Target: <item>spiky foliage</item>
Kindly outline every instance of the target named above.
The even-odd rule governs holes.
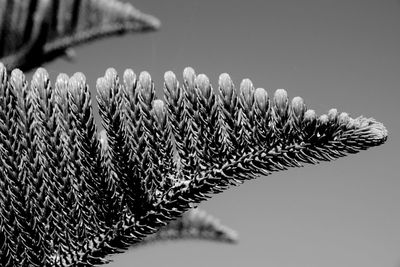
[[[155,233],[146,237],[142,242],[138,243],[140,245],[147,243],[165,240],[181,239],[185,239],[189,238],[194,239],[205,239],[233,243],[237,242],[238,236],[235,231],[223,225],[215,218],[204,211],[197,208],[187,211],[182,217],[172,221]],[[99,140],[102,145],[103,153],[107,153],[108,145],[106,131],[102,130],[98,135]],[[169,164],[165,163],[160,165],[160,168],[166,168]],[[157,105],[156,101],[155,105]]]
[[[131,245],[139,242],[211,195],[248,180],[292,167],[300,167],[304,163],[327,161],[385,143],[388,133],[383,125],[371,118],[359,117],[355,119],[334,109],[320,116],[306,107],[301,97],[296,97],[290,102],[284,89],[278,89],[270,99],[265,89],[254,87],[250,79],[243,80],[237,93],[228,74],[221,74],[219,81],[219,95],[215,94],[206,74],[196,75],[193,69],[187,67],[183,73],[183,87],[172,72],[165,73],[165,101],[156,98],[154,86],[149,73],[141,72],[138,76],[130,69],[125,71],[122,83],[114,69],[108,69],[104,76],[97,80],[97,100],[103,125],[106,131],[109,149],[102,151],[93,117],[90,92],[83,74],[77,73],[70,78],[63,73],[58,76],[54,91],[45,69],[38,69],[29,87],[21,71],[15,69],[9,78],[4,65],[0,64],[0,134],[0,183],[1,263],[6,266],[91,266],[107,262],[106,255],[122,251]],[[177,165],[172,161],[177,157]]]
[[[127,32],[144,32],[159,29],[160,23],[155,17],[142,13],[130,4],[115,0],[0,0],[0,60],[10,69],[17,67],[24,69],[29,69],[64,54],[71,54],[69,49],[73,46],[105,36],[119,34]]]

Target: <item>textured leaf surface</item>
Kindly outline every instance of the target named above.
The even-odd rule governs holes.
[[[185,213],[182,217],[170,222],[165,226],[161,228],[158,232],[148,236],[141,242],[137,244],[139,245],[152,242],[177,239],[202,239],[232,243],[237,242],[238,236],[235,231],[221,224],[218,219],[210,215],[205,211],[198,209],[192,209]],[[106,131],[103,130],[98,133],[99,140],[102,145],[103,153],[106,153],[108,148]],[[157,102],[155,102],[155,108],[157,108]]]
[[[301,96],[289,100],[286,90],[278,89],[271,97],[263,88],[255,88],[249,79],[243,79],[237,91],[228,74],[220,75],[217,95],[206,75],[198,74],[190,67],[183,71],[182,87],[173,72],[165,73],[164,100],[157,99],[153,82],[148,72],[142,72],[138,75],[131,69],[125,70],[122,81],[112,67],[96,83],[98,105],[108,144],[106,150],[99,140],[93,116],[90,92],[83,73],[77,73],[70,77],[62,73],[58,76],[54,91],[46,70],[38,68],[29,87],[21,71],[15,70],[8,76],[4,65],[0,65],[0,132],[2,136],[0,140],[0,194],[1,260],[3,265],[91,266],[108,262],[107,255],[120,252],[141,241],[206,199],[246,180],[309,163],[328,161],[385,143],[388,132],[382,124],[371,118],[351,118],[348,114],[332,109],[327,113],[319,116],[305,105]]]

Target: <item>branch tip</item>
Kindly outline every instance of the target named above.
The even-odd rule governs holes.
[[[309,122],[315,121],[317,116],[315,111],[311,109],[310,109],[306,111],[304,115],[304,120],[307,121],[311,121]]]
[[[292,99],[292,104],[291,102],[292,109],[294,113],[297,117],[303,116],[306,109],[306,107],[304,103],[304,101],[301,97],[297,96]]]
[[[74,74],[69,80],[68,85],[68,90],[74,97],[75,98],[79,98],[80,91],[82,90],[83,83],[85,82],[80,75],[78,75]]]
[[[252,81],[250,79],[246,78],[247,79],[243,79],[240,85],[240,90],[243,95],[243,96],[248,97],[245,95],[250,95],[254,89]]]
[[[319,118],[320,125],[321,124],[327,124],[329,122],[329,118],[327,114],[322,114]]]
[[[49,79],[49,75],[46,69],[41,67],[40,66],[35,72],[32,78],[32,84],[39,86],[41,84],[46,83]]]
[[[196,86],[200,91],[205,98],[208,98],[210,95],[211,91],[211,87],[209,79],[205,74],[200,74],[196,77],[195,82]]]
[[[268,95],[267,91],[263,88],[257,88],[254,93],[254,97],[257,105],[260,110],[265,113],[267,111],[268,107]]]
[[[219,76],[219,86],[221,90],[221,92],[224,97],[225,101],[229,103],[231,101],[233,94],[234,89],[234,85],[229,74],[225,73],[224,73]]]
[[[81,83],[86,83],[86,76],[81,72],[77,72],[75,73],[74,73],[72,77],[74,77],[76,79]]]
[[[24,73],[19,69],[14,69],[11,73],[11,77],[10,79],[12,84],[17,88],[22,88],[23,83],[26,81]]]
[[[152,99],[153,93],[154,87],[153,89],[153,84],[151,76],[147,71],[142,71],[139,76],[139,80],[140,90],[139,92],[145,102],[145,103],[150,104]]]
[[[381,123],[374,120],[372,124],[370,126],[370,132],[374,135],[375,139],[383,141],[386,141],[388,136],[388,132],[385,126]]]
[[[112,81],[114,81],[117,77],[118,76],[117,71],[113,68],[108,68],[105,73],[105,76],[104,76],[107,80]]]
[[[370,134],[372,135],[371,138],[380,143],[382,143],[386,141],[388,136],[388,132],[386,128],[382,123],[377,121],[373,118],[366,118],[362,116],[359,117],[354,119],[350,118],[348,125],[349,128],[362,129],[367,129]]]
[[[334,109],[330,109],[328,112],[328,117],[330,121],[332,121],[336,120],[337,116],[338,118],[338,113],[337,109],[333,108]]]
[[[342,111],[339,115],[338,119],[339,123],[343,125],[347,125],[349,122],[350,118],[348,114],[349,113],[343,112]]]
[[[288,98],[287,91],[284,89],[278,89],[275,91],[274,98],[274,102],[278,115],[282,117],[286,115],[287,114],[288,102]]]
[[[132,94],[136,87],[137,77],[133,70],[131,69],[126,69],[124,72],[123,76],[123,80],[125,87],[125,88],[127,91],[131,91]]]
[[[107,78],[101,77],[97,79],[96,84],[97,91],[99,92],[101,96],[107,96],[109,93],[110,88],[108,80],[105,79]]]
[[[165,84],[169,91],[174,91],[176,90],[178,86],[178,82],[175,75],[172,71],[167,71],[166,73],[165,71],[164,78]]]
[[[188,85],[192,86],[194,83],[196,78],[196,74],[193,68],[191,67],[186,67],[183,72],[183,77],[184,81],[188,83]]]

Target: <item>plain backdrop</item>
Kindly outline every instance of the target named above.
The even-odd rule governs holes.
[[[135,249],[113,257],[114,261],[108,267],[148,266],[201,267],[205,266],[330,267],[400,267],[400,177],[399,173],[400,131],[400,2],[395,0],[266,0],[262,1],[174,0],[165,1],[134,0],[134,6],[161,19],[162,25],[159,31],[147,34],[131,34],[105,39],[75,48],[78,57],[72,63],[62,58],[45,65],[54,81],[60,71],[71,75],[77,71],[84,72],[94,97],[96,80],[109,67],[115,67],[121,76],[125,68],[132,68],[137,74],[144,70],[150,71],[156,85],[157,95],[161,98],[164,71],[173,70],[181,81],[185,66],[191,66],[199,73],[207,74],[216,89],[219,74],[228,72],[237,86],[243,78],[251,78],[255,87],[264,87],[271,96],[277,88],[286,88],[290,98],[301,95],[309,108],[322,115],[332,108],[347,112],[353,117],[362,115],[382,121],[389,130],[389,139],[385,145],[327,163],[289,170],[253,180],[215,196],[200,206],[240,233],[240,243],[232,245],[202,241],[185,241],[163,242]]]

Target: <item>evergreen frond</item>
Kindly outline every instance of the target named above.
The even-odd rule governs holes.
[[[197,208],[186,212],[183,216],[163,227],[159,231],[154,234],[148,236],[141,242],[137,244],[140,245],[150,242],[155,242],[164,240],[181,239],[185,239],[189,238],[194,239],[206,239],[232,243],[237,242],[237,233],[233,230],[223,225],[216,219],[204,211]],[[160,100],[155,100],[154,105],[154,112],[157,117],[160,129],[166,128],[167,124],[166,118],[167,118],[163,102]],[[108,149],[106,130],[99,131],[98,137],[104,151]],[[166,157],[160,167],[165,169],[169,175],[173,176],[173,173],[169,173],[169,169],[166,167],[171,167],[171,172],[173,169],[170,162],[174,160],[170,157]],[[172,144],[168,145],[164,143],[158,143],[158,148],[161,150],[172,150]],[[171,143],[170,138],[166,139],[161,131],[160,136],[162,141],[165,140]],[[168,181],[164,186],[169,186],[172,181]],[[169,134],[165,135],[169,137]]]
[[[1,264],[5,266],[91,266],[108,262],[107,255],[118,253],[139,242],[181,216],[200,202],[246,180],[309,163],[328,161],[383,144],[389,135],[383,124],[371,118],[360,117],[353,119],[346,113],[333,109],[318,117],[313,109],[307,109],[302,98],[296,97],[290,101],[285,90],[277,89],[271,99],[265,89],[254,87],[249,79],[242,80],[237,93],[229,74],[222,74],[219,79],[219,94],[214,93],[209,78],[205,74],[196,75],[192,68],[184,69],[182,87],[172,72],[165,73],[164,100],[157,99],[150,74],[142,71],[138,78],[132,70],[126,70],[121,83],[116,71],[110,68],[97,82],[97,100],[106,138],[99,138],[93,115],[90,91],[84,75],[78,72],[70,78],[64,74],[59,75],[53,89],[46,71],[38,68],[29,86],[22,72],[14,69],[9,78],[5,66],[0,64],[0,233]],[[174,233],[180,236],[185,225],[185,217],[174,226],[180,228]],[[208,231],[208,226],[218,228],[211,220],[203,230]],[[195,221],[204,219],[204,214],[190,218]]]

